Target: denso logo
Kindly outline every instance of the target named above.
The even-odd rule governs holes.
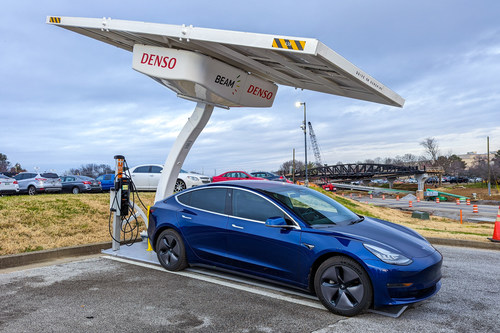
[[[250,85],[247,91],[247,93],[258,96],[264,99],[270,100],[272,98],[273,94],[273,92],[257,87],[253,85]]]
[[[156,67],[172,69],[176,66],[177,60],[176,58],[172,58],[165,56],[161,56],[153,54],[145,53],[143,53],[141,60],[141,64],[146,64],[152,66],[156,66]]]

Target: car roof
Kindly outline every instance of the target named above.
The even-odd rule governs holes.
[[[225,181],[207,184],[203,187],[231,186],[233,186],[250,189],[259,190],[270,191],[281,190],[287,187],[293,188],[294,187],[301,187],[303,186],[281,182],[277,182],[266,180],[237,180],[233,181]]]

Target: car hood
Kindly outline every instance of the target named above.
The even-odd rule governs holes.
[[[365,243],[376,245],[387,249],[396,250],[407,257],[412,258],[425,257],[433,254],[436,250],[431,246],[429,242],[416,232],[406,227],[389,222],[372,218],[366,217],[362,222],[344,226],[334,226],[323,229],[330,231],[338,237],[341,236],[361,241]]]

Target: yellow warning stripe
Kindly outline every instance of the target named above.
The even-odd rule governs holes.
[[[49,22],[52,23],[61,23],[61,18],[59,17],[50,17]]]
[[[272,47],[275,48],[283,48],[292,50],[303,51],[306,43],[305,41],[295,40],[291,40],[279,38],[274,38],[273,40]]]

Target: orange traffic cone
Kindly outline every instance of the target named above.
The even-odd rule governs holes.
[[[409,201],[409,207],[412,208],[413,207],[412,202],[413,201]]]
[[[500,242],[500,206],[498,211],[495,224],[492,238],[487,238],[491,241],[496,242]]]
[[[466,205],[470,205],[471,204],[470,199],[466,199]]]
[[[397,199],[399,202],[400,197],[399,199],[399,195],[397,195],[396,197],[396,201]]]
[[[478,206],[477,205],[473,205],[473,213],[478,213]]]
[[[439,203],[440,202],[439,197],[436,197],[436,203]]]
[[[460,199],[457,198],[456,201],[456,205],[460,205]]]

